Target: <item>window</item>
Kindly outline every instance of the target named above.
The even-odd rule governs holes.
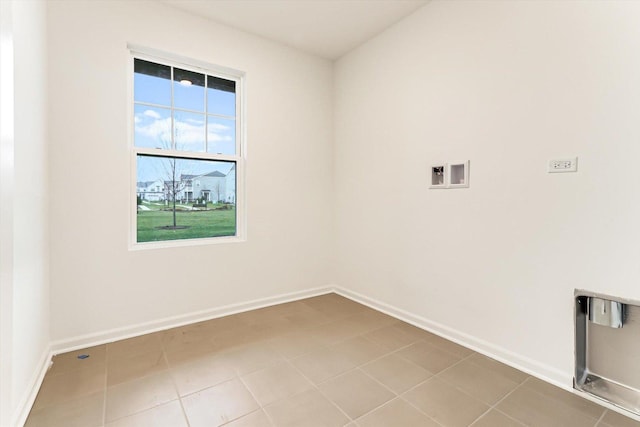
[[[242,182],[243,158],[241,101],[242,73],[181,59],[173,60],[132,50],[133,70],[133,136],[132,152],[136,194],[136,202],[132,214],[132,241],[135,246],[157,246],[159,242],[178,244],[190,244],[215,241],[236,240],[242,237]]]

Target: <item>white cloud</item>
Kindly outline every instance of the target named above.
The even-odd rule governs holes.
[[[144,116],[152,118],[157,120],[162,118],[162,116],[157,112],[153,110],[145,110],[143,114],[144,114]]]
[[[172,129],[170,117],[163,118],[156,112],[152,110],[147,110],[140,114],[136,114],[134,119],[135,123],[135,131],[137,136],[141,137],[141,145],[168,148],[171,144],[171,133]],[[205,126],[203,122],[198,120],[188,118],[184,121],[176,120],[174,124],[174,128],[176,143],[179,149],[191,149],[198,151],[204,149]],[[207,128],[207,138],[210,145],[221,143],[226,143],[233,142],[233,136],[231,127],[216,123],[210,123]]]
[[[225,132],[231,129],[229,126],[224,125],[217,123],[210,123],[208,126],[209,131]]]
[[[195,125],[203,125],[204,123],[205,122],[201,119],[186,118],[185,122]]]

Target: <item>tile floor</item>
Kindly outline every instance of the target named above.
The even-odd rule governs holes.
[[[463,347],[334,294],[321,296],[217,319],[56,356],[25,426],[140,427],[261,426],[436,427],[485,427],[540,426],[613,427],[640,426],[637,422],[550,385]]]

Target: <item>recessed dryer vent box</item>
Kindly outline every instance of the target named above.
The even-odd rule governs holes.
[[[449,163],[449,188],[462,187],[469,187],[469,181],[468,177],[469,173],[469,161]]]
[[[585,291],[575,290],[575,367],[574,388],[636,414],[640,416],[640,302]]]

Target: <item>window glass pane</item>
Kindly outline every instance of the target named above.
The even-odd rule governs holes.
[[[137,155],[137,213],[136,217],[137,235],[137,242],[188,239],[236,235],[236,172],[235,162],[172,158],[143,155]]]
[[[134,110],[134,121],[135,125],[134,136],[134,143],[136,147],[156,148],[167,149],[171,149],[171,114],[169,109],[155,107],[151,107],[144,105],[135,105]]]
[[[175,150],[187,151],[204,152],[205,148],[205,118],[204,114],[191,113],[179,111],[174,111],[174,124],[175,146]]]
[[[134,100],[137,102],[142,102],[162,105],[167,106],[171,106],[171,67],[138,59],[134,59]]]
[[[177,108],[193,110],[200,112],[204,112],[204,97],[205,75],[185,70],[174,68],[174,107]]]
[[[210,114],[224,115],[234,117],[236,116],[236,82],[216,77],[207,76],[207,104],[208,102],[207,111]]]
[[[208,116],[208,126],[207,130],[208,148],[209,153],[236,155],[236,124],[235,120],[224,119],[213,116]]]

